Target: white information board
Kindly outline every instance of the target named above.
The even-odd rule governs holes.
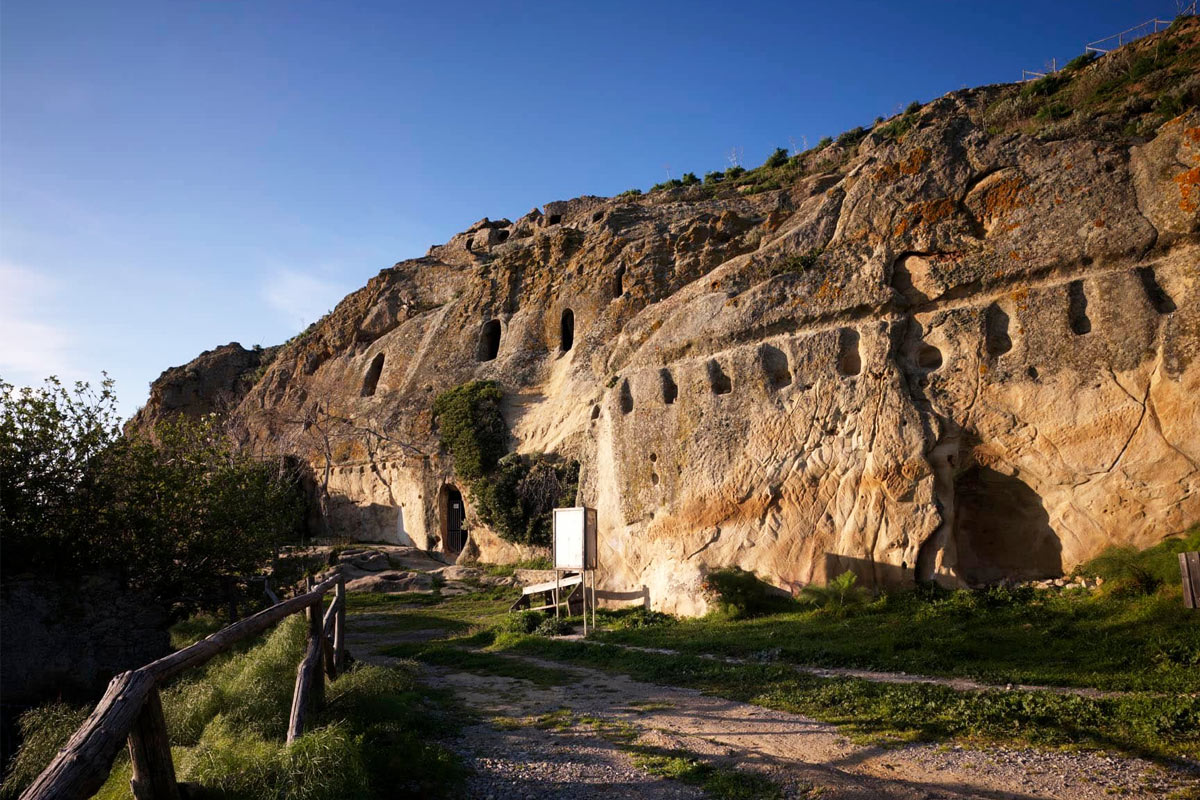
[[[583,570],[596,568],[596,536],[597,518],[595,509],[583,507],[553,509],[554,556],[554,568],[559,569]]]

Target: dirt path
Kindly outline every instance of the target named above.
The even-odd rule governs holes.
[[[647,747],[686,752],[717,766],[757,772],[780,784],[785,798],[869,799],[1052,798],[1163,798],[1195,779],[1142,760],[1100,754],[991,747],[984,749],[922,744],[887,749],[852,743],[831,725],[796,715],[700,694],[695,691],[640,682],[621,675],[518,656],[504,656],[512,661],[562,670],[578,678],[567,686],[541,687],[527,680],[426,667],[429,684],[452,689],[463,703],[489,721],[465,728],[453,745],[473,771],[468,798],[705,798],[700,788],[653,776],[635,766],[630,749]],[[392,660],[374,653],[377,648],[398,640],[397,636],[350,625],[352,651],[363,660],[383,663]]]

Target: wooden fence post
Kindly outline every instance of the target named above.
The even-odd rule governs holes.
[[[322,655],[322,621],[320,613],[321,606],[319,600],[308,608],[310,623],[308,645],[305,656],[298,667],[286,740],[290,744],[303,734],[308,716],[323,702],[324,690],[324,676],[321,669]]]
[[[319,657],[323,656],[323,645],[324,637],[322,612],[324,607],[319,596],[316,602],[308,608],[309,630],[308,634],[310,647],[315,643]],[[319,708],[324,703],[324,685],[325,679],[320,670],[320,664],[318,663],[317,676],[311,685],[312,693],[311,700],[313,709]]]
[[[1184,604],[1187,609],[1200,609],[1200,552],[1182,552],[1178,554],[1180,566]]]
[[[135,800],[179,800],[180,796],[176,779],[165,721],[157,687],[151,689],[128,735],[128,750],[131,758],[132,772],[130,787]]]
[[[344,672],[346,659],[345,642],[346,600],[345,577],[339,575],[335,591],[335,602],[337,609],[335,613],[335,623],[333,641],[336,668],[339,673]]]

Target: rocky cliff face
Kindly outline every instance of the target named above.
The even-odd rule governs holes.
[[[426,255],[385,270],[279,353],[233,413],[248,446],[305,456],[331,489],[328,523],[341,535],[441,549],[455,478],[450,458],[439,451],[429,405],[439,392],[472,379],[496,379],[504,388],[515,450],[560,452],[582,462],[580,501],[599,509],[601,588],[684,614],[706,609],[698,585],[706,569],[736,564],[788,589],[853,568],[867,582],[891,584],[929,577],[956,585],[1059,575],[1111,543],[1151,545],[1200,517],[1200,114],[1196,110],[1199,25],[1194,19],[1045,83],[960,91],[836,143],[741,177],[630,196],[549,203],[515,222],[483,220]],[[467,487],[461,484],[468,512],[468,556],[500,561],[523,555],[475,520]]]

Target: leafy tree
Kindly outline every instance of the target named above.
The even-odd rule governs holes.
[[[181,609],[216,604],[222,575],[255,572],[281,542],[291,537],[300,523],[305,502],[294,473],[285,462],[262,462],[235,448],[212,415],[197,421],[181,417],[161,423],[152,436],[136,432],[121,437],[111,383],[106,377],[98,393],[82,382],[69,391],[52,377],[39,389],[17,389],[0,381],[0,543],[5,574],[34,570],[51,577],[70,577],[99,571],[117,575],[128,588],[145,591],[165,602],[181,603]]]
[[[68,390],[56,377],[49,377],[41,388],[24,387],[19,389],[0,379],[0,541],[4,550],[3,567],[6,572],[20,571],[32,564],[76,563],[84,557],[84,542],[79,535],[84,507],[80,489],[87,475],[120,433],[112,380],[106,374],[97,393],[81,381]]]

